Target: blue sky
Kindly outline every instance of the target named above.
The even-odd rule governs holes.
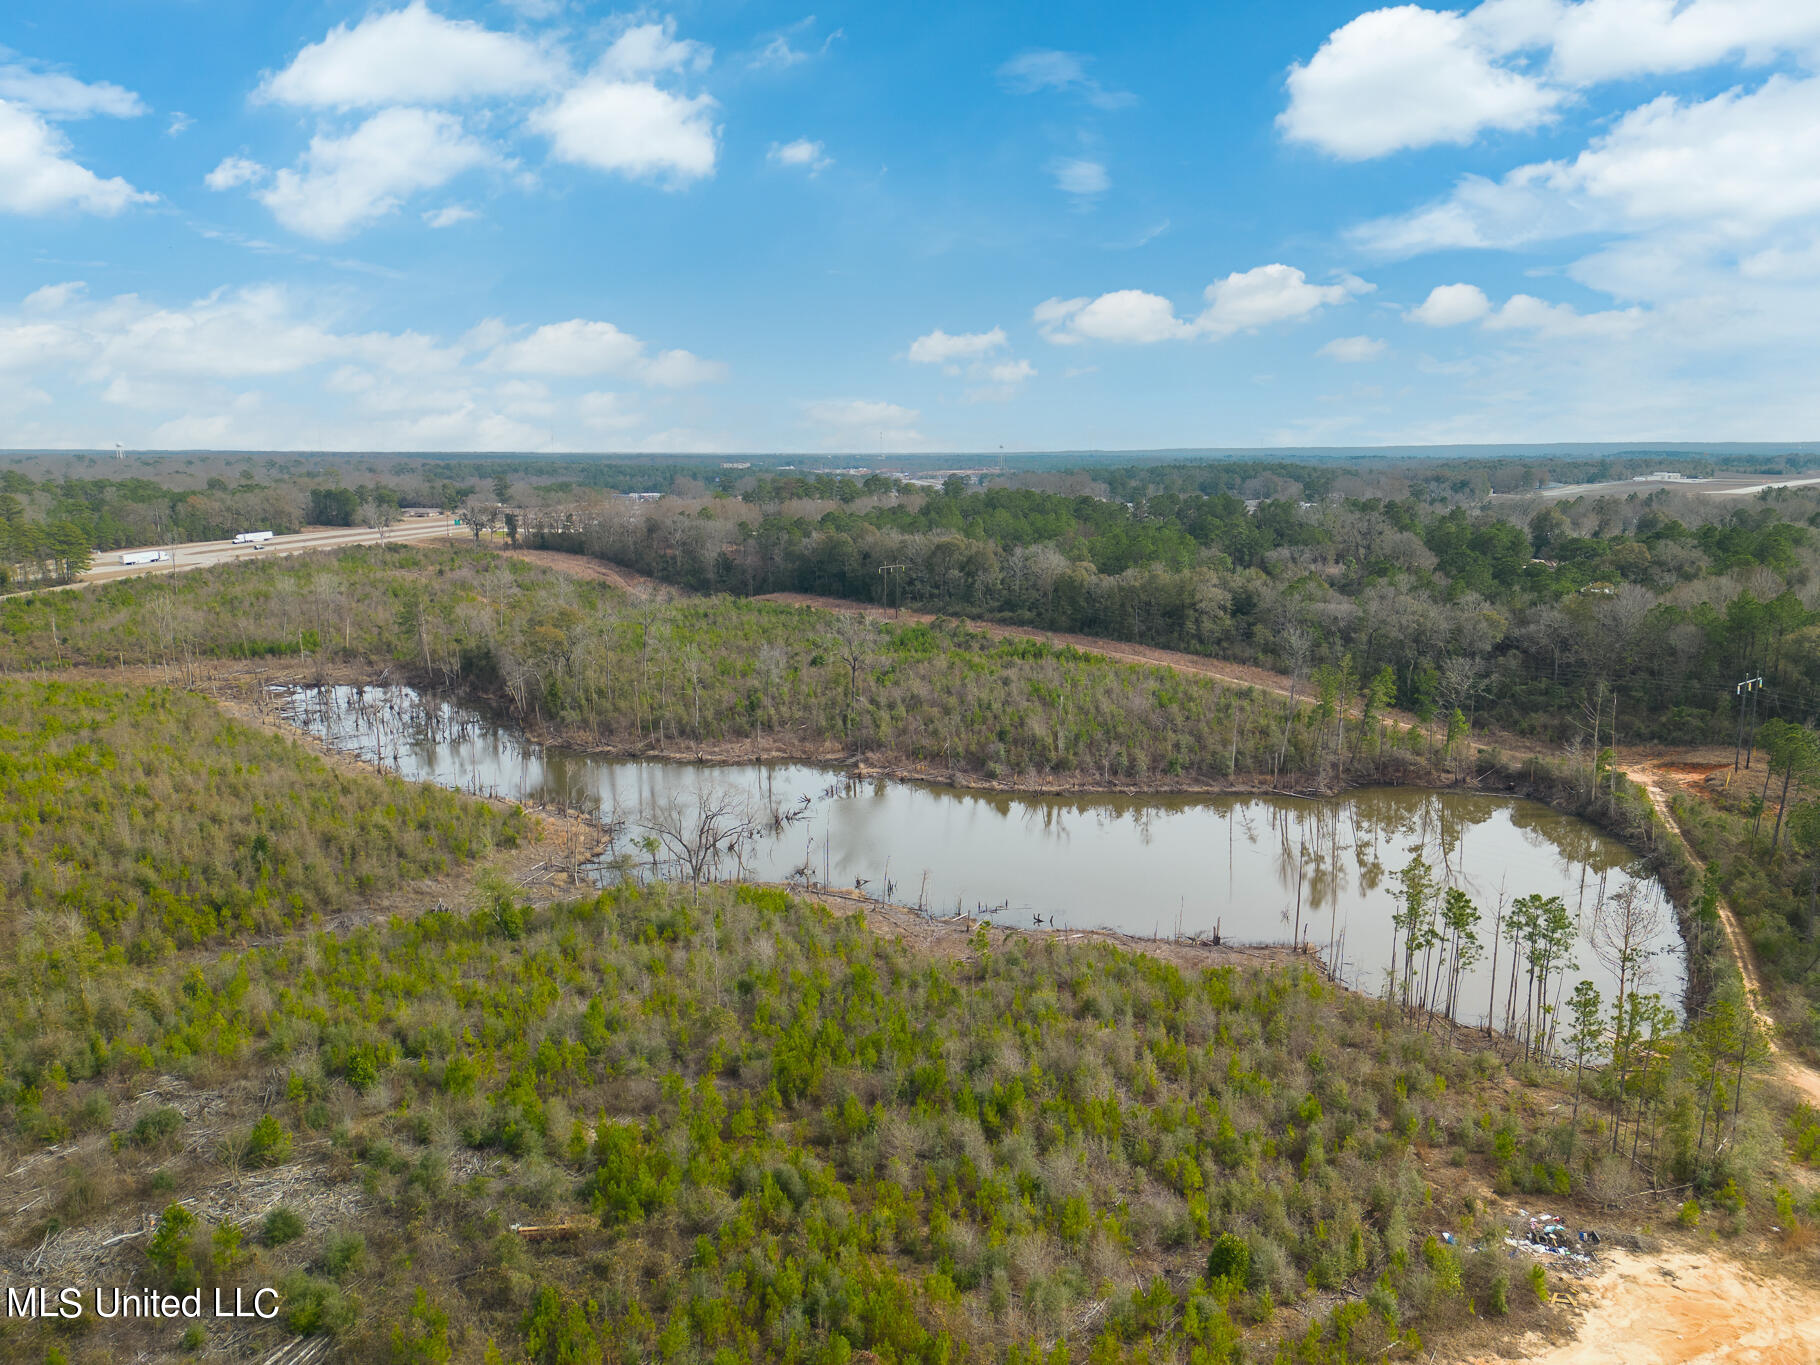
[[[1073,5],[701,4],[628,11],[575,3],[72,3],[0,18],[0,447],[854,451],[1574,440],[1796,440],[1820,434],[1820,6],[1783,0],[1494,0],[1457,10],[1329,4]]]

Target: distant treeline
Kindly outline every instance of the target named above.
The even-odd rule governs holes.
[[[1396,704],[1423,716],[1488,716],[1515,730],[1608,741],[1614,701],[1623,738],[1730,739],[1734,684],[1760,672],[1768,681],[1763,713],[1805,718],[1820,698],[1819,500],[1807,489],[1743,503],[1659,492],[1633,498],[1497,504],[1480,512],[1416,499],[1263,497],[1164,491],[1131,503],[1083,492],[964,488],[957,479],[938,492],[907,495],[859,486],[833,501],[697,499],[610,507],[593,515],[533,516],[527,524],[531,544],[593,554],[697,590],[755,594],[792,590],[995,619],[1260,663],[1302,677],[1324,663],[1364,679],[1391,670]]]

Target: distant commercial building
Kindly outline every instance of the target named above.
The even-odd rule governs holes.
[[[1659,471],[1644,475],[1633,476],[1632,482],[1702,482],[1706,480],[1701,476],[1694,476],[1674,471]]]

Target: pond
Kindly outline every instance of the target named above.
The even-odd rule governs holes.
[[[1484,957],[1462,975],[1454,1013],[1462,1023],[1479,1024],[1493,1008],[1492,926],[1518,896],[1560,896],[1577,923],[1566,990],[1584,976],[1609,999],[1616,980],[1593,946],[1592,928],[1599,908],[1632,883],[1655,914],[1644,988],[1678,1008],[1685,975],[1674,913],[1665,893],[1626,847],[1581,820],[1519,797],[1419,788],[1367,788],[1324,799],[1270,794],[1057,795],[973,790],[876,778],[856,779],[842,769],[796,764],[715,765],[609,757],[539,744],[475,708],[403,687],[284,688],[284,717],[335,748],[376,760],[401,776],[510,799],[596,810],[624,857],[618,875],[688,875],[646,844],[662,826],[698,820],[704,795],[723,800],[754,827],[707,871],[769,881],[807,878],[940,915],[983,914],[1008,927],[1108,928],[1145,936],[1222,936],[1227,943],[1310,943],[1349,985],[1381,991],[1391,965],[1399,870],[1420,854],[1444,884],[1464,891],[1479,906]],[[1511,957],[1508,942],[1500,945],[1496,1013],[1502,1018]]]

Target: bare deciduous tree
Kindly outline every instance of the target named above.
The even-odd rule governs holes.
[[[670,858],[684,870],[698,896],[701,883],[711,875],[725,856],[739,857],[740,845],[755,836],[759,827],[745,795],[728,788],[712,786],[695,793],[674,795],[653,804],[639,824]]]

